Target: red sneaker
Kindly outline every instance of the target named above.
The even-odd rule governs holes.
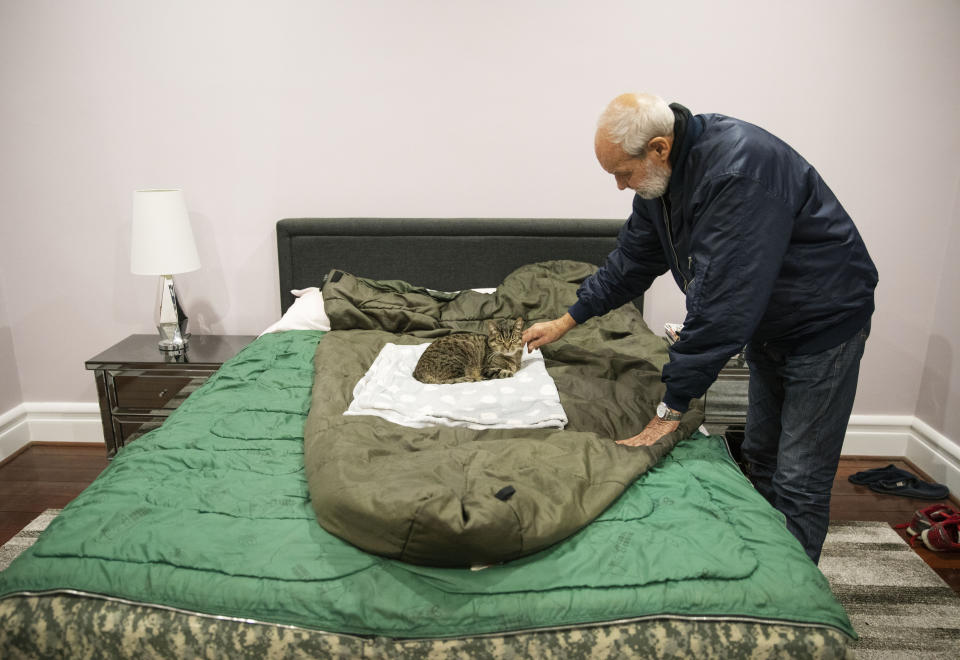
[[[944,520],[934,523],[932,527],[923,531],[920,536],[925,546],[929,549],[935,551],[960,551],[960,515],[954,515]]]
[[[908,523],[897,525],[894,528],[901,529],[906,529],[907,534],[911,537],[919,535],[924,531],[932,527],[935,523],[943,521],[950,517],[960,515],[958,512],[943,504],[935,504],[920,510],[916,511],[911,521]]]

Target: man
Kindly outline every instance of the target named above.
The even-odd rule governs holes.
[[[643,293],[655,278],[669,270],[685,294],[687,312],[679,340],[670,348],[670,362],[662,369],[666,392],[656,415],[637,436],[617,441],[628,446],[650,445],[676,428],[691,399],[703,396],[729,358],[745,347],[751,375],[743,455],[756,488],[786,517],[788,529],[798,538],[813,561],[817,563],[829,521],[830,492],[855,395],[860,362],[873,310],[877,271],[853,222],[814,168],[784,142],[754,125],[719,114],[692,115],[686,108],[647,94],[626,94],[613,99],[599,119],[594,148],[601,167],[615,177],[619,189],[634,189],[633,210],[604,266],[579,286],[578,300],[562,318],[533,325],[522,336],[530,351],[558,339],[574,326],[614,309]]]

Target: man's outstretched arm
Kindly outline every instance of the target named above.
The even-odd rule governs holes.
[[[523,332],[522,339],[529,352],[559,339],[577,324],[569,312],[560,317],[551,321],[537,323],[532,326]]]

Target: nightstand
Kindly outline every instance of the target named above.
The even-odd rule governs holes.
[[[717,378],[703,397],[705,419],[704,423],[709,430],[724,427],[735,427],[742,430],[746,420],[749,379],[749,370],[742,353],[730,359],[720,372]]]
[[[744,356],[744,349],[727,361],[714,382],[702,397],[704,408],[704,425],[713,433],[723,433],[723,429],[731,428],[742,433],[746,420],[750,372]],[[667,323],[664,327],[666,334],[664,338],[669,347],[677,341],[682,330],[682,324]]]
[[[159,427],[165,420],[191,393],[197,389],[227,360],[257,337],[242,335],[192,335],[185,353],[164,353],[158,349],[158,334],[137,334],[128,337],[84,363],[87,370],[94,370],[107,453],[111,458],[124,446],[149,431]]]

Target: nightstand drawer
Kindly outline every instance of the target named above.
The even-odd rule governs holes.
[[[160,427],[166,418],[127,416],[113,418],[114,436],[118,448],[126,445],[148,432]]]
[[[133,411],[149,411],[161,414],[166,414],[175,409],[194,391],[200,387],[215,371],[172,372],[168,373],[154,370],[108,370],[106,374],[108,387],[112,404],[116,412]]]
[[[725,377],[721,374],[704,396],[705,425],[716,424],[745,424],[749,383],[749,378]]]
[[[745,425],[747,409],[750,372],[741,356],[737,356],[728,362],[704,396],[704,408],[705,422],[706,426]]]

